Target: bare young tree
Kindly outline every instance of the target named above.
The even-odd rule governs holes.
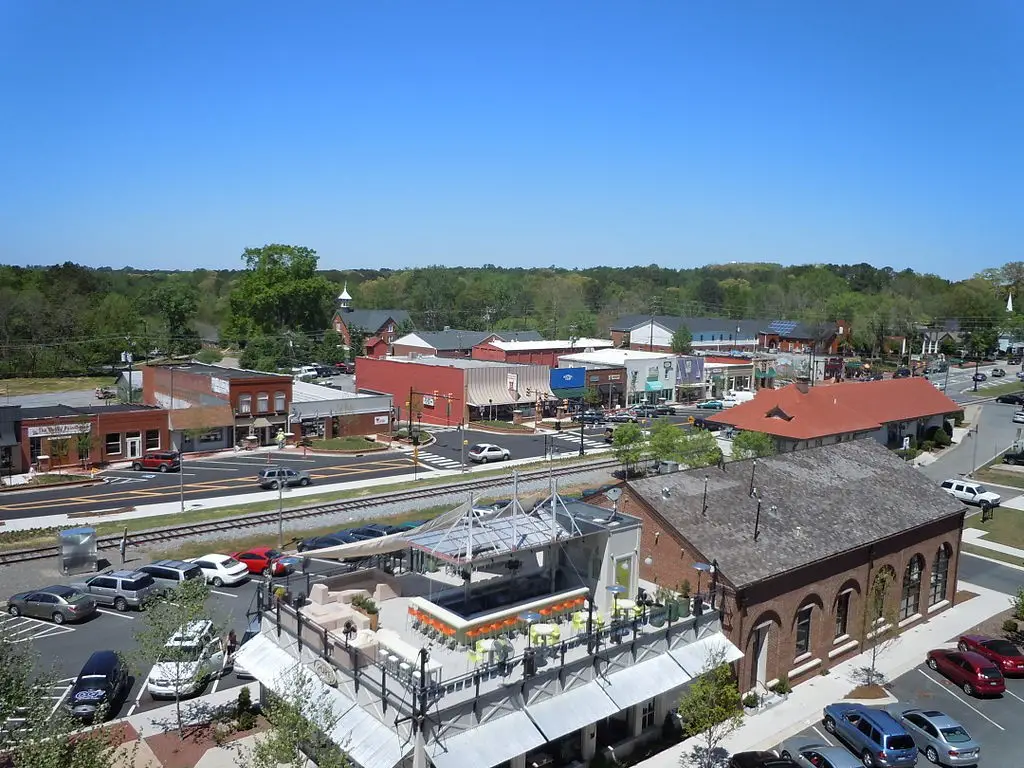
[[[725,660],[725,648],[719,647],[709,651],[702,673],[689,684],[687,691],[678,705],[678,711],[686,738],[698,737],[699,745],[681,757],[680,765],[684,768],[716,768],[727,757],[721,743],[742,724],[743,718],[740,695],[732,668]]]
[[[869,663],[854,671],[855,677],[865,686],[882,684],[885,680],[884,674],[878,671],[878,661],[882,654],[899,638],[899,619],[898,610],[893,598],[896,582],[895,572],[889,567],[883,567],[876,572],[866,593],[861,636],[861,648],[869,652]]]

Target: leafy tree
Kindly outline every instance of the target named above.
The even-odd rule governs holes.
[[[692,334],[687,326],[681,324],[672,335],[671,344],[671,351],[676,354],[682,354],[687,355],[691,353],[692,349]]]
[[[195,356],[196,361],[205,364],[215,364],[220,362],[223,358],[223,356],[219,350],[213,349],[208,347],[204,347]]]
[[[771,435],[762,432],[742,431],[733,438],[732,447],[732,459],[737,460],[766,457],[776,454],[776,449],[774,439]]]
[[[96,443],[96,436],[91,427],[91,423],[89,419],[80,419],[76,425],[77,432],[75,434],[75,442],[76,454],[83,468],[85,468],[91,456],[92,450]]]
[[[149,310],[159,318],[163,326],[163,333],[157,338],[156,342],[165,354],[174,355],[190,354],[201,349],[201,341],[191,322],[195,317],[198,309],[199,299],[197,289],[182,282],[164,284],[150,296],[149,303]]]
[[[656,461],[674,460],[678,453],[683,433],[682,429],[668,419],[658,418],[651,424],[647,444],[650,457]]]
[[[958,355],[960,350],[957,344],[949,337],[944,337],[939,344],[939,352],[947,357],[952,357]]]
[[[190,579],[158,599],[151,601],[141,615],[142,621],[135,633],[138,649],[135,659],[140,670],[150,668],[153,664],[162,663],[161,675],[165,676],[174,693],[175,711],[179,735],[184,737],[184,723],[182,715],[181,700],[202,670],[197,672],[194,654],[190,649],[167,647],[168,640],[193,623],[208,618],[207,603],[210,591],[203,579]]]
[[[698,744],[690,754],[684,754],[680,762],[681,767],[693,765],[702,768],[713,768],[720,763],[724,754],[722,744],[743,722],[740,696],[732,669],[725,661],[725,650],[716,648],[708,652],[702,673],[690,683],[678,706],[678,712],[687,738],[696,737]]]
[[[242,256],[246,269],[230,293],[228,333],[233,338],[244,339],[257,334],[273,334],[288,330],[317,334],[329,325],[337,286],[317,272],[318,258],[315,251],[306,247],[278,244],[271,244],[260,248],[246,248]]]
[[[58,467],[62,473],[70,453],[71,447],[71,439],[67,436],[49,438],[49,450],[52,460],[52,466]]]
[[[346,360],[346,352],[342,338],[335,330],[330,330],[324,333],[323,338],[317,347],[316,359],[321,362],[328,365],[333,365]]]
[[[58,686],[55,672],[40,671],[40,659],[30,644],[20,642],[0,628],[0,723],[5,725],[0,731],[0,764],[14,768],[111,768],[116,765],[133,765],[137,743],[122,751],[122,757],[117,756],[119,744],[115,728],[80,730],[81,725],[61,708],[51,711],[53,702],[45,695]],[[101,721],[107,713],[101,709],[97,716]]]
[[[354,360],[355,356],[365,356],[366,342],[369,337],[368,332],[362,328],[357,326],[348,328],[349,332],[350,342],[348,351],[350,360]]]
[[[713,433],[703,429],[694,429],[681,434],[674,459],[681,464],[690,468],[706,467],[719,463],[722,458],[722,452]]]
[[[894,570],[888,567],[883,567],[876,572],[866,595],[865,607],[861,635],[861,647],[869,652],[868,663],[854,671],[855,676],[865,685],[877,685],[884,682],[886,676],[877,669],[878,658],[899,638],[899,616],[895,600],[896,576]]]
[[[616,459],[622,464],[627,477],[635,471],[637,465],[644,455],[646,441],[642,430],[637,424],[627,423],[617,428],[613,434],[613,449]]]
[[[282,682],[286,687],[281,696],[271,695],[264,706],[264,714],[273,727],[258,736],[254,746],[244,751],[240,765],[255,768],[306,768],[312,758],[319,768],[350,768],[351,764],[342,747],[331,741],[328,735],[334,730],[340,718],[330,698],[321,695],[314,679],[302,665],[294,668]]]
[[[586,404],[590,406],[599,406],[602,402],[602,397],[600,392],[596,388],[588,387],[584,390],[583,399]]]

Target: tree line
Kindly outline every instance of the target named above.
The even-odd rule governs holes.
[[[103,371],[119,364],[124,351],[140,356],[194,354],[205,343],[242,349],[255,342],[259,349],[247,357],[260,362],[304,363],[295,346],[322,344],[342,288],[346,286],[357,309],[405,309],[411,316],[410,327],[437,331],[447,326],[471,330],[536,330],[549,339],[601,335],[622,315],[706,316],[796,320],[812,326],[845,321],[852,330],[852,351],[881,352],[891,337],[916,336],[916,326],[956,320],[972,348],[991,346],[1000,331],[1008,330],[1024,340],[1024,319],[1005,310],[1007,296],[1019,297],[1024,284],[1024,262],[1012,262],[962,281],[866,264],[789,266],[747,263],[676,269],[656,266],[528,269],[487,264],[478,268],[434,266],[401,270],[324,268],[319,255],[309,247],[273,244],[242,251],[240,269],[182,271],[90,268],[71,263],[41,267],[0,266],[0,376],[48,376]]]

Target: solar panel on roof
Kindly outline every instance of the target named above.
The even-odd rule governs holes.
[[[785,335],[791,333],[797,325],[797,321],[784,321],[778,320],[770,322],[769,326],[773,331],[781,335]]]

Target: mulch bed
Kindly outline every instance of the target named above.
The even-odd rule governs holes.
[[[954,599],[954,603],[958,605],[969,600],[978,596],[977,594],[966,590],[960,590],[955,593]]]
[[[146,742],[164,768],[193,768],[202,756],[211,749],[229,744],[242,738],[267,730],[270,724],[261,716],[256,718],[256,727],[247,731],[238,731],[217,737],[214,724],[207,724],[186,728],[183,739],[176,729],[145,738]]]
[[[872,685],[864,685],[856,687],[846,694],[845,698],[857,700],[862,699],[882,699],[887,698],[890,694],[880,685],[874,684]]]

